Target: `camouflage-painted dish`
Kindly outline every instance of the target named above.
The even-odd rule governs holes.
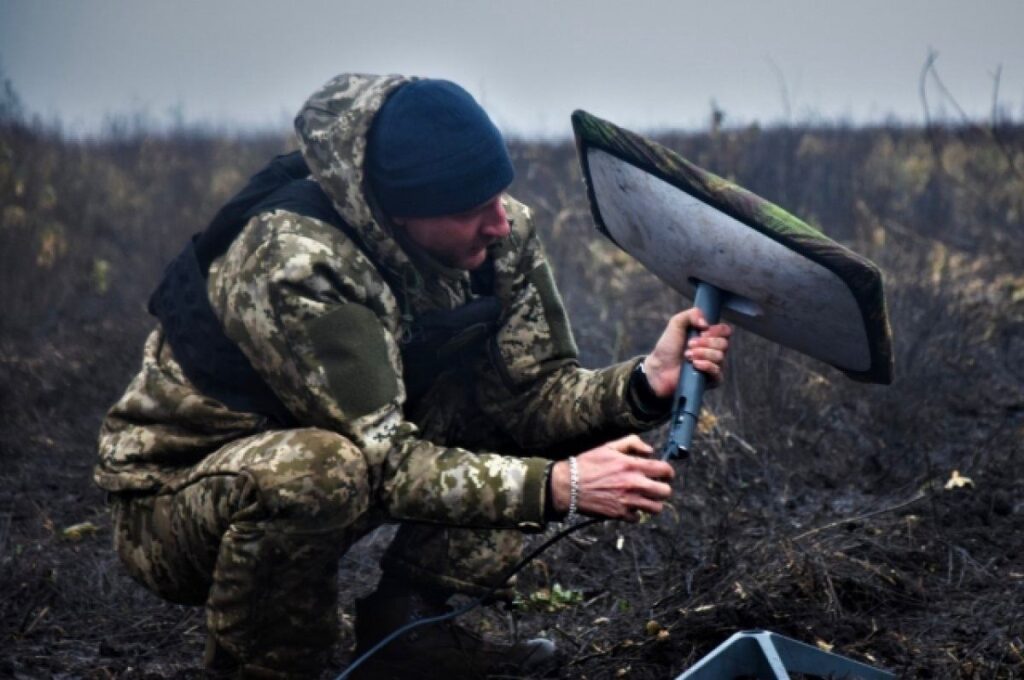
[[[675,289],[692,298],[695,280],[706,281],[724,290],[723,316],[734,324],[835,366],[855,380],[886,384],[892,382],[893,364],[890,332],[880,272],[875,265],[774,204],[691,163],[669,149],[583,111],[575,111],[572,120],[591,207],[597,226],[605,235]]]

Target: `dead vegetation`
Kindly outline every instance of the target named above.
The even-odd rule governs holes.
[[[552,634],[569,654],[565,678],[671,678],[738,629],[766,628],[920,678],[1024,678],[1024,474],[1024,184],[1011,164],[1024,168],[1024,128],[1004,124],[994,136],[974,127],[722,130],[710,135],[664,135],[662,140],[689,158],[777,202],[878,262],[885,272],[895,341],[897,380],[889,389],[852,384],[835,371],[745,334],[736,339],[726,385],[711,397],[694,458],[680,467],[682,481],[673,508],[637,527],[605,523],[559,545],[526,570],[519,582],[527,613],[519,614],[520,629]],[[201,677],[202,611],[164,604],[132,583],[115,563],[103,497],[89,482],[97,423],[136,368],[149,319],[143,305],[165,262],[263,160],[289,146],[284,138],[230,139],[197,133],[150,136],[128,133],[99,141],[69,141],[0,109],[0,406],[0,675],[19,677]],[[572,144],[513,144],[519,175],[513,192],[534,207],[587,365],[599,365],[643,352],[653,342],[667,314],[686,303],[599,237],[590,224]],[[384,535],[375,536],[344,559],[346,622],[353,598],[372,587]],[[347,656],[348,636],[338,648],[339,665]]]

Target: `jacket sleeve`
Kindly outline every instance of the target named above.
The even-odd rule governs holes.
[[[221,283],[212,298],[225,329],[301,425],[328,429],[346,436],[364,452],[380,506],[395,520],[414,520],[470,527],[538,529],[543,525],[547,461],[541,458],[517,458],[436,445],[419,437],[417,428],[402,417],[403,391],[400,356],[395,336],[398,318],[395,299],[368,259],[336,230],[311,219],[277,211],[254,219],[227,253],[216,276]]]
[[[662,415],[651,416],[634,407],[627,397],[631,373],[638,363],[636,358],[594,371],[580,367],[568,319],[527,208],[515,203],[508,212],[514,217],[512,237],[496,260],[498,291],[504,308],[501,326],[490,344],[488,355],[479,365],[478,393],[482,407],[524,450],[535,450],[557,459],[611,439],[649,429],[664,420]]]

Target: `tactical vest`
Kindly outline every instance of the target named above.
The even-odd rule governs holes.
[[[227,337],[207,295],[207,279],[211,262],[224,253],[253,216],[279,209],[320,220],[342,230],[376,266],[401,304],[404,294],[401,282],[390,278],[385,268],[378,265],[355,231],[343,221],[318,183],[309,178],[309,169],[299,151],[276,157],[219,211],[205,230],[193,236],[179,255],[166,268],[163,279],[150,298],[148,309],[161,323],[165,337],[185,375],[198,389],[236,411],[262,413],[283,426],[296,425],[296,420],[235,343]],[[490,259],[470,276],[475,299],[454,310],[428,312],[414,319],[400,345],[408,406],[416,402],[454,358],[479,350],[494,333],[501,307],[494,293],[494,264]]]

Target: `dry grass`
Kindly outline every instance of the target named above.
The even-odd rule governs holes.
[[[857,386],[830,369],[747,335],[736,338],[726,385],[711,397],[696,456],[680,470],[684,481],[671,510],[637,527],[603,524],[541,558],[520,580],[524,596],[558,583],[581,594],[581,602],[521,618],[522,628],[551,633],[572,656],[563,677],[671,678],[738,628],[768,628],[898,670],[903,677],[1024,678],[1024,319],[1024,184],[1009,162],[1024,168],[1024,128],[1008,127],[995,136],[972,129],[750,129],[663,139],[691,159],[772,199],[877,261],[885,272],[895,338],[897,381],[889,388]],[[0,674],[27,677],[201,677],[202,612],[161,603],[127,580],[111,554],[103,497],[89,482],[98,420],[135,370],[149,321],[143,305],[165,261],[265,159],[289,146],[284,138],[228,139],[197,133],[74,142],[11,118],[0,126],[0,460]],[[534,207],[587,365],[599,365],[647,350],[668,314],[685,304],[592,230],[572,145],[515,142],[512,149],[520,174],[513,192]],[[350,615],[353,596],[372,587],[382,535],[345,557],[343,611]],[[974,481],[972,488],[943,489],[954,468]],[[63,529],[89,521],[97,530],[72,541]]]

